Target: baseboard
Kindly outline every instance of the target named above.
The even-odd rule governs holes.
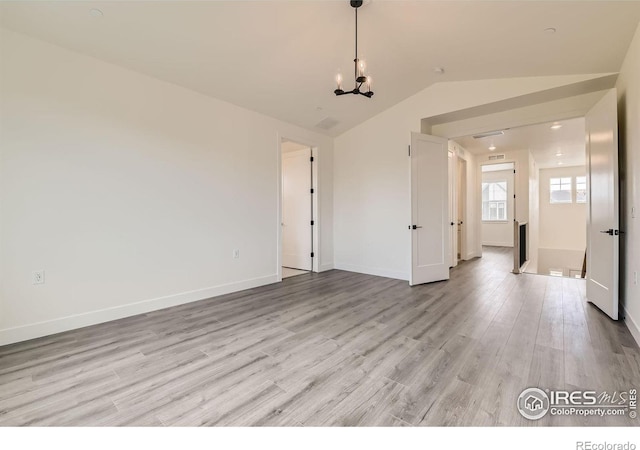
[[[334,265],[335,269],[372,275],[408,281],[409,279],[408,274],[402,272],[378,268],[364,266],[360,266],[351,264],[343,263],[335,263]]]
[[[332,263],[327,263],[329,264],[324,264],[320,265],[319,272],[322,272],[335,269],[334,268],[334,264]]]
[[[501,247],[506,247],[513,248],[513,243],[505,242],[499,243],[501,242],[484,242],[483,241],[482,246]]]
[[[629,315],[625,307],[623,305],[624,317],[625,315],[624,321],[631,334],[635,340],[639,347],[640,345],[640,328],[631,315]]]
[[[11,328],[0,330],[0,346],[45,336],[97,324],[184,304],[261,286],[277,282],[277,274],[248,280],[190,291],[163,297],[155,298],[119,306],[60,318]]]
[[[481,256],[482,255],[478,255],[478,253],[474,251],[470,252],[468,252],[463,258],[463,260],[467,261]]]

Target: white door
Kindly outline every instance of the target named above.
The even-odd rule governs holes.
[[[415,133],[412,133],[410,157],[411,163],[411,223],[410,228],[412,261],[410,284],[413,285],[449,279],[449,268],[451,260],[450,250],[449,199],[448,155],[447,140],[443,138]]]
[[[456,259],[459,261],[463,259],[466,255],[466,240],[465,236],[466,230],[465,220],[466,200],[466,161],[458,157],[457,177],[456,188],[458,217],[457,215],[457,230],[458,228],[457,237],[457,250]]]
[[[458,262],[457,254],[458,250],[457,229],[458,220],[457,217],[458,213],[457,209],[456,186],[456,171],[457,159],[455,156],[453,151],[448,151],[448,187],[449,209],[448,217],[450,229],[449,238],[450,246],[449,253],[451,258],[450,261],[450,267],[456,267]]]
[[[612,89],[585,115],[586,135],[586,147],[589,182],[587,240],[587,299],[616,321],[618,317],[619,244],[618,173],[617,102],[616,89]]]
[[[312,238],[311,213],[311,148],[283,153],[282,158],[282,266],[304,270],[311,270],[311,242]]]

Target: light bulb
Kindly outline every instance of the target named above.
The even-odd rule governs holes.
[[[342,77],[343,76],[339,73],[338,73],[335,78],[337,86],[337,89],[341,89]]]
[[[372,80],[370,76],[368,76],[367,79],[367,86],[369,93],[371,90]]]
[[[359,72],[359,76],[364,76],[365,67],[365,63],[364,60],[359,60],[358,66]]]

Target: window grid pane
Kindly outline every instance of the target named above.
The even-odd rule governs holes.
[[[507,181],[497,181],[495,182],[482,182],[482,221],[507,221]]]
[[[550,203],[572,203],[572,177],[562,177],[560,178],[550,178]]]

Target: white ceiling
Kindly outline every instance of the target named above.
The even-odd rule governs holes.
[[[0,25],[230,102],[317,131],[337,135],[436,82],[509,77],[618,72],[640,17],[640,1],[395,1],[373,0],[359,11],[359,47],[373,81],[374,98],[333,96],[334,76],[339,69],[347,80],[352,72],[354,23],[353,10],[347,1],[127,1],[107,2],[73,1],[0,2]],[[328,117],[340,122],[328,132],[315,126]],[[98,18],[89,14],[90,8],[99,8],[105,14]],[[434,73],[435,67],[445,67],[444,76]],[[550,26],[558,29],[554,35],[542,31]]]
[[[550,128],[555,122],[545,123],[505,130],[503,135],[475,139],[471,136],[453,139],[465,149],[475,154],[485,154],[494,153],[499,154],[509,151],[526,149],[530,151],[539,168],[551,168],[565,166],[576,166],[585,164],[585,126],[584,117],[556,122],[563,127],[555,130]],[[497,148],[493,152],[488,149],[492,144]]]

